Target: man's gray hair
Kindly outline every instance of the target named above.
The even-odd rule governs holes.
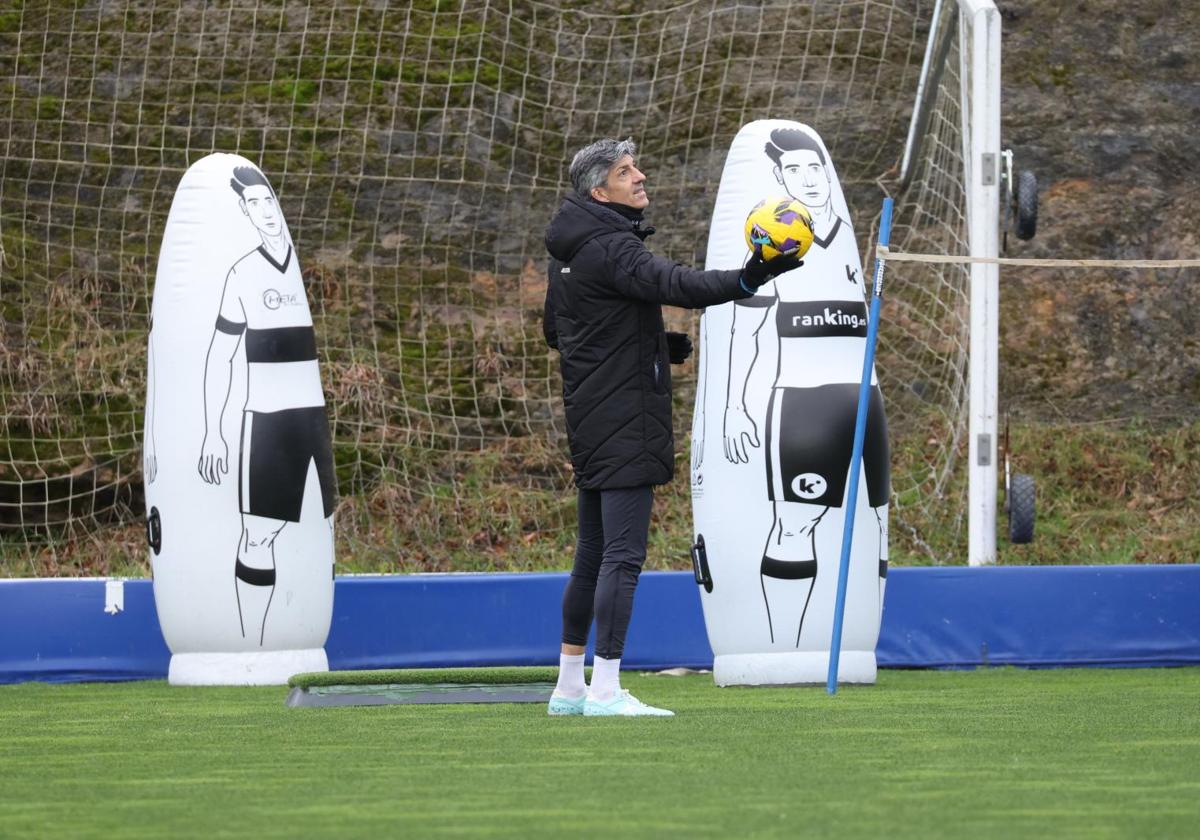
[[[618,140],[606,138],[594,142],[578,151],[572,160],[569,171],[570,179],[575,192],[581,197],[589,197],[593,188],[605,185],[609,171],[616,162],[626,155],[636,158],[636,145],[632,139]]]

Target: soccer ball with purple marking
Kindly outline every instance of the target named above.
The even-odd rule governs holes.
[[[745,235],[748,246],[753,250],[761,249],[763,259],[770,260],[782,254],[790,254],[802,258],[813,242],[813,220],[808,210],[798,201],[789,197],[769,197],[757,203],[746,218]]]

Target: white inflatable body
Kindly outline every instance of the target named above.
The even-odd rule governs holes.
[[[801,267],[763,286],[753,298],[706,309],[701,322],[701,371],[694,417],[691,474],[697,562],[706,562],[710,581],[701,592],[706,628],[715,657],[714,678],[719,685],[824,683],[827,675],[854,425],[865,347],[867,307],[861,259],[843,192],[825,146],[813,129],[796,122],[764,119],[744,126],[731,144],[715,204],[705,267],[723,269],[741,266],[749,255],[743,232],[746,215],[764,197],[789,195],[810,208],[816,235]],[[875,657],[886,577],[889,477],[886,423],[877,384],[873,390],[856,510],[839,671],[840,682],[869,683],[876,679]]]
[[[272,187],[254,163],[236,155],[212,154],[189,167],[177,188],[165,229],[152,302],[145,437],[147,526],[158,618],[172,656],[168,675],[172,684],[282,684],[294,673],[329,669],[324,647],[332,619],[333,585],[332,511],[335,491],[329,428],[320,381],[311,317],[296,254]]]

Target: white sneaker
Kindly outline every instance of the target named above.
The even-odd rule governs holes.
[[[584,704],[583,711],[584,716],[674,716],[674,711],[653,707],[643,703],[636,698],[627,690],[620,690],[609,700],[599,700],[588,696]]]

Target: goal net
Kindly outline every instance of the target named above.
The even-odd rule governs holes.
[[[740,126],[757,118],[786,117],[813,125],[831,149],[865,249],[883,189],[897,196],[896,249],[965,253],[967,223],[958,35],[950,36],[942,71],[928,75],[927,113],[904,184],[897,173],[936,10],[954,33],[956,4],[905,0],[734,3],[693,0],[653,9],[619,0],[570,8],[529,0],[422,0],[404,5],[237,1],[225,4],[107,2],[72,6],[28,2],[0,15],[0,308],[0,549],[8,574],[102,573],[148,567],[142,534],[141,447],[148,311],[158,250],[175,186],[190,163],[213,151],[235,152],[256,161],[273,181],[300,254],[318,336],[338,474],[337,557],[355,569],[406,570],[565,567],[569,562],[575,508],[561,416],[557,359],[540,338],[545,262],[542,233],[566,186],[566,166],[574,150],[599,136],[635,137],[650,181],[656,252],[701,265],[713,198],[729,143]],[[878,364],[895,437],[893,558],[940,562],[961,558],[964,487],[967,275],[960,267],[891,269]],[[652,566],[683,564],[689,539],[686,480],[661,493]],[[676,376],[676,439],[685,443],[695,379],[694,361]],[[694,314],[671,310],[668,321],[694,329]]]

